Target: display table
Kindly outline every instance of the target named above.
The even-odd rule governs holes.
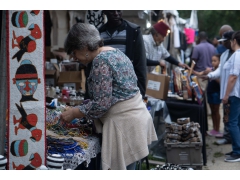
[[[99,138],[95,136],[89,136],[86,138],[76,137],[72,137],[74,140],[84,142],[88,144],[88,147],[85,149],[83,149],[83,153],[75,153],[74,155],[64,159],[63,169],[80,169],[79,166],[80,165],[83,163],[86,168],[89,166],[93,158],[94,160],[101,151],[100,142],[99,143]],[[49,130],[46,130],[46,134],[52,136],[52,137],[56,137],[60,139],[65,139],[70,138],[62,136],[60,137],[56,134]],[[83,167],[80,168],[83,169]]]
[[[197,102],[190,101],[184,100],[180,100],[173,98],[169,98],[165,101],[168,108],[168,111],[171,117],[172,122],[176,122],[178,118],[185,117],[190,117],[190,120],[195,122],[199,123],[202,136],[203,144],[202,150],[203,158],[203,163],[205,166],[207,162],[206,153],[205,134],[207,129],[208,129],[207,125],[207,121],[206,102],[204,98],[202,105],[197,104]]]
[[[83,124],[67,124],[71,126],[71,127],[66,126],[66,124],[60,121],[60,113],[64,110],[65,106],[57,106],[57,108],[52,109],[46,108],[46,127],[47,125],[46,134],[47,136],[51,137],[47,142],[47,144],[51,142],[51,138],[56,139],[68,139],[70,138],[79,143],[78,144],[80,149],[76,150],[72,153],[66,156],[64,155],[64,160],[63,169],[75,169],[79,170],[83,169],[83,170],[87,169],[94,170],[100,169],[99,161],[99,155],[101,151],[100,141],[98,135],[93,132],[90,127],[91,122],[86,122]],[[57,152],[61,154],[61,150],[59,147],[59,150],[54,148]],[[50,151],[48,148],[48,154]],[[98,165],[95,164],[98,163]]]

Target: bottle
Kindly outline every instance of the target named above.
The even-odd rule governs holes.
[[[71,91],[71,87],[69,89],[68,87],[66,91],[66,95],[69,99],[69,97]]]
[[[83,91],[82,88],[79,89],[80,96],[83,96],[84,98],[85,93],[84,89]]]
[[[169,85],[169,91],[173,93],[171,94],[174,94],[174,85],[173,74],[171,73]]]
[[[70,106],[75,106],[75,96],[72,94],[69,95],[69,100],[70,102],[69,101]]]
[[[49,90],[49,97],[54,98],[54,97],[56,93],[55,89],[52,85]]]
[[[68,101],[68,97],[66,95],[62,95],[61,101],[63,105],[67,105]]]
[[[160,66],[158,64],[155,69],[155,73],[158,74],[160,74],[161,70],[160,72]]]
[[[66,86],[62,88],[62,95],[65,96],[66,96],[68,87]]]
[[[143,99],[144,104],[147,106],[148,98],[146,95]]]
[[[47,97],[49,97],[49,86],[46,86],[45,95]]]
[[[58,87],[57,85],[55,89],[56,93],[58,93],[56,92],[60,93],[59,85]]]
[[[187,81],[186,80],[182,80],[182,89],[183,95],[183,99],[188,99],[189,97],[188,96],[187,85]]]

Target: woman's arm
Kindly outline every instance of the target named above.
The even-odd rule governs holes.
[[[225,104],[228,102],[229,95],[231,92],[235,84],[238,77],[239,76],[234,75],[230,75],[227,83],[227,87],[226,92],[222,100],[222,103]]]
[[[204,71],[198,72],[193,70],[192,73],[195,75],[199,76],[204,75]]]

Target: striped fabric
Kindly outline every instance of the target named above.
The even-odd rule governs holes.
[[[104,45],[106,46],[110,46],[114,48],[118,48],[120,50],[125,54],[126,50],[126,30],[122,28],[126,27],[125,26],[121,26],[121,28],[115,30],[112,34],[107,30],[101,33],[100,34],[101,37],[104,41]]]

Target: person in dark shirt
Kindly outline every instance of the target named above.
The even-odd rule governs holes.
[[[145,95],[146,89],[146,56],[144,44],[140,26],[123,19],[121,10],[103,10],[103,12],[107,17],[107,23],[98,28],[101,37],[104,42],[104,46],[110,46],[118,49],[122,51],[131,61],[133,65],[135,73],[137,77],[137,84],[140,90],[142,97],[146,96]],[[91,64],[89,64],[85,71],[86,78],[88,77],[90,72]],[[88,93],[85,93],[85,99],[88,98]],[[86,92],[88,91],[88,87],[86,85]]]

